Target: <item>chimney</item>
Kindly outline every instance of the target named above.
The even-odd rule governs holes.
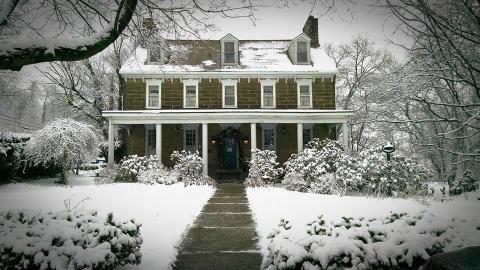
[[[307,35],[311,40],[311,47],[315,48],[319,47],[318,30],[318,18],[316,18],[310,15],[307,20],[303,28],[303,33]]]

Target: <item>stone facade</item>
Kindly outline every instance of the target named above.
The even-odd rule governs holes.
[[[237,109],[259,109],[261,105],[260,81],[256,78],[249,79],[241,78],[237,84]],[[335,79],[326,78],[324,79],[317,79],[312,82],[312,95],[313,109],[335,109]],[[199,109],[222,109],[222,85],[219,79],[202,79],[199,83]],[[161,90],[161,99],[162,109],[179,109],[183,108],[183,83],[178,79],[167,79],[162,81]],[[128,79],[126,82],[127,91],[124,99],[124,110],[144,110],[146,103],[146,85],[144,80],[140,79]],[[276,85],[276,109],[297,109],[297,85],[293,78],[288,79],[279,79]]]

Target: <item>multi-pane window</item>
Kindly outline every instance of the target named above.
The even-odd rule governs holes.
[[[270,150],[274,151],[275,149],[275,130],[273,129],[264,129],[263,132],[263,150]]]
[[[300,85],[299,88],[299,102],[298,106],[301,107],[311,107],[311,96],[310,85]]]
[[[224,107],[235,107],[236,105],[236,95],[235,86],[233,85],[225,85],[224,88]]]
[[[303,129],[303,144],[305,145],[311,141],[312,139],[312,129],[310,128],[305,128],[307,129]]]
[[[185,151],[193,153],[197,150],[197,130],[195,129],[185,129],[184,136],[184,147]]]
[[[148,132],[147,135],[147,143],[149,147],[155,147],[156,139],[156,130],[154,129],[148,129],[147,132]]]
[[[160,63],[162,61],[161,54],[161,50],[160,46],[155,46],[150,49],[149,50],[149,62],[156,63]]]
[[[307,42],[303,41],[298,41],[297,44],[297,62],[300,63],[307,63],[308,61],[308,46]]]
[[[235,62],[235,43],[233,42],[224,42],[224,63],[234,64]]]
[[[148,85],[148,107],[159,107],[160,105],[160,96],[159,85]]]
[[[185,88],[185,106],[186,108],[197,107],[197,86],[195,85],[186,85]]]
[[[262,107],[274,107],[274,86],[272,85],[264,85],[262,88],[263,94]]]

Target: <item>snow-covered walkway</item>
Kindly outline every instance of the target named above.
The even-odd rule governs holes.
[[[219,184],[215,193],[204,207],[201,213],[183,240],[176,264],[175,269],[179,270],[188,269],[204,269],[213,270],[217,269],[222,270],[226,269],[237,270],[241,270],[259,269],[262,257],[258,249],[256,227],[252,220],[251,212],[249,208],[244,186],[243,184]]]

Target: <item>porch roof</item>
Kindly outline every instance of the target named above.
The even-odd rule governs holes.
[[[348,118],[353,115],[353,111],[349,110],[328,110],[306,109],[231,109],[182,109],[178,110],[137,110],[115,111],[103,111],[102,115],[110,120],[114,124],[170,124],[193,123],[342,123],[347,122]]]

